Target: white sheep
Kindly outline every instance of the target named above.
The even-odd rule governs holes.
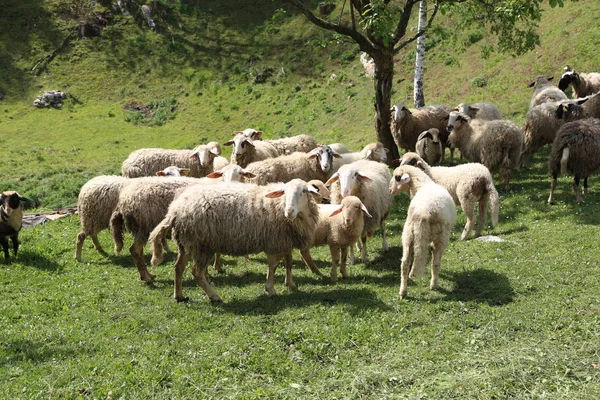
[[[248,185],[217,185],[210,187],[199,185],[190,188],[183,193],[172,203],[164,220],[155,228],[150,237],[153,255],[151,264],[158,265],[163,259],[162,243],[165,236],[172,231],[172,238],[178,243],[179,252],[175,267],[175,280],[174,297],[179,301],[185,301],[182,291],[182,278],[187,262],[192,258],[195,264],[192,273],[211,301],[216,302],[222,301],[206,279],[206,268],[213,254],[219,253],[237,256],[261,252],[266,252],[268,267],[266,290],[271,297],[276,294],[274,287],[274,275],[278,262],[284,257],[286,265],[286,285],[293,289],[297,289],[291,275],[291,254],[293,248],[303,249],[308,247],[313,240],[319,216],[318,208],[313,196],[317,194],[316,188],[301,180],[295,179],[287,183],[266,186]]]
[[[122,164],[122,175],[126,177],[131,178],[146,176],[153,176],[157,172],[167,167],[175,165],[181,168],[186,168],[190,170],[189,176],[199,178],[205,176],[213,171],[213,161],[214,157],[220,155],[220,147],[215,141],[205,145],[201,145],[191,150],[178,150],[154,148],[145,148],[134,151],[129,156]]]
[[[90,236],[96,250],[103,254],[106,254],[97,238],[97,234],[103,230],[109,227],[110,220],[112,213],[118,202],[120,191],[130,179],[120,176],[99,176],[91,179],[82,186],[78,198],[77,207],[81,228],[76,241],[76,250],[75,257],[77,261],[82,261],[81,255],[84,242],[87,236]]]
[[[506,187],[509,183],[512,169],[518,169],[523,143],[523,135],[521,130],[514,122],[507,120],[499,120],[489,121],[478,119],[472,119],[465,114],[452,111],[449,116],[447,129],[450,133],[449,139],[453,146],[457,147],[465,158],[473,162],[479,162],[486,166],[491,172],[499,168],[502,180]]]
[[[338,170],[342,165],[349,164],[355,161],[362,159],[366,159],[374,161],[382,162],[386,162],[388,150],[384,147],[382,143],[378,142],[368,143],[360,152],[345,153],[341,154],[337,153],[341,157],[335,157],[333,161],[332,173]]]
[[[453,111],[457,111],[465,114],[474,119],[475,118],[487,120],[498,120],[502,119],[502,114],[496,105],[488,102],[479,102],[471,104],[467,103],[460,103]]]
[[[381,229],[382,236],[383,252],[389,251],[386,235],[385,221],[391,209],[392,197],[388,190],[388,183],[391,176],[388,165],[368,160],[360,160],[343,166],[327,181],[325,185],[331,185],[331,200],[333,204],[340,204],[343,198],[351,195],[358,197],[369,211],[372,217],[366,217],[360,243],[363,263],[369,261],[366,245],[367,237],[372,235],[377,226]],[[354,251],[351,245],[349,262],[354,264]]]
[[[467,218],[467,222],[459,240],[465,240],[475,224],[475,204],[479,205],[479,218],[475,236],[479,237],[485,223],[487,202],[490,201],[492,227],[497,226],[500,206],[498,193],[493,183],[491,173],[484,165],[477,163],[471,163],[463,164],[452,167],[431,167],[417,154],[408,152],[401,157],[400,166],[409,165],[417,167],[424,171],[432,180],[445,188],[451,195],[456,205],[460,205]]]
[[[420,277],[424,272],[430,246],[432,250],[432,256],[430,290],[434,290],[437,286],[442,256],[449,242],[450,235],[456,220],[456,209],[454,201],[446,189],[432,180],[421,170],[413,166],[405,165],[396,169],[389,183],[389,190],[394,195],[401,192],[408,192],[411,199],[403,229],[402,238],[403,253],[401,264],[401,275],[400,296],[404,299],[407,295],[407,286],[408,278]]]
[[[233,146],[230,162],[244,168],[251,163],[254,162],[276,157],[280,155],[278,150],[270,143],[260,140],[254,140],[249,138],[242,134],[238,134],[232,139],[224,143],[225,146]]]
[[[331,195],[329,189],[326,187],[324,182],[320,180],[312,179],[314,180],[309,180],[307,183],[313,186],[318,191],[321,198],[321,201],[319,203],[327,202],[331,201],[330,200]]]
[[[246,168],[247,171],[253,173],[257,177],[251,182],[262,185],[272,182],[285,182],[297,178],[307,181],[315,179],[324,181],[329,177],[334,157],[342,157],[334,152],[326,145],[321,145],[307,153],[303,153],[299,152],[268,159],[249,164]]]
[[[392,135],[399,149],[404,149],[407,151],[415,151],[416,142],[421,133],[431,128],[437,128],[440,133],[446,133],[446,127],[444,118],[448,117],[449,112],[449,108],[441,106],[429,106],[410,110],[401,103],[393,106],[390,110],[392,112],[391,127]],[[445,140],[445,134],[442,135]]]
[[[157,171],[155,175],[158,176],[174,176],[178,177],[183,176],[188,176],[190,171],[190,169],[184,168],[180,168],[176,166],[169,166],[160,171]]]
[[[333,143],[327,145],[334,151],[339,154],[351,153],[350,152],[349,150],[344,144],[340,143]]]
[[[568,100],[567,96],[557,87],[551,84],[553,77],[548,77],[541,75],[535,78],[537,79],[527,86],[534,89],[534,90],[530,100],[529,109],[530,109],[542,103]]]
[[[330,205],[319,204],[320,219],[316,228],[314,240],[311,247],[315,247],[325,245],[329,246],[332,259],[331,276],[331,282],[337,282],[337,272],[339,268],[343,278],[348,278],[346,266],[348,247],[354,245],[362,235],[364,224],[363,214],[369,217],[372,217],[362,202],[356,196],[348,196],[342,199],[341,204],[337,205]],[[310,249],[305,249],[300,252],[306,265],[313,271],[317,268],[310,254]]]
[[[9,259],[9,248],[8,238],[10,238],[13,245],[13,251],[15,258],[18,254],[19,244],[18,236],[22,226],[23,214],[23,202],[29,201],[28,199],[22,196],[17,191],[6,191],[0,194],[0,243],[3,249],[5,260]]]
[[[593,72],[589,73],[578,73],[577,71],[573,70],[567,65],[563,74],[558,84],[558,88],[563,91],[571,84],[573,88],[573,98],[580,98],[600,92],[600,73]]]
[[[418,138],[416,146],[416,153],[419,155],[431,165],[439,165],[443,159],[443,148],[438,129],[436,128],[430,128],[430,129],[421,133]]]

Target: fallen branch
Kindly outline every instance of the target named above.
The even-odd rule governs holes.
[[[46,70],[48,65],[62,49],[66,46],[73,35],[79,27],[79,25],[75,25],[75,26],[71,28],[69,34],[64,38],[59,47],[54,50],[53,52],[48,55],[44,56],[37,60],[36,64],[32,67],[31,71],[36,75],[38,75],[44,70]]]

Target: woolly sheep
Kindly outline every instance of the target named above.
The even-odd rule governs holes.
[[[459,148],[462,154],[469,160],[473,162],[480,162],[488,168],[491,172],[499,168],[503,183],[506,187],[510,182],[511,168],[519,168],[520,156],[523,144],[523,135],[520,128],[513,122],[508,120],[500,120],[488,121],[477,119],[472,119],[465,114],[452,111],[449,116],[447,129],[450,133],[449,140],[455,147]]]
[[[306,153],[299,152],[251,163],[245,169],[257,176],[252,182],[261,185],[271,182],[285,182],[297,178],[307,181],[314,179],[325,181],[329,176],[334,157],[341,157],[336,153],[332,152],[330,148],[324,144]]]
[[[331,195],[329,189],[326,187],[324,181],[314,179],[306,182],[316,188],[321,198],[320,202],[317,203],[328,202],[330,201],[330,197]]]
[[[226,166],[230,164],[228,159],[222,156],[215,156],[214,160],[213,161],[213,170],[216,171],[220,170]]]
[[[382,143],[378,142],[374,142],[368,144],[359,152],[348,153],[340,154],[340,157],[336,157],[333,161],[332,173],[336,171],[343,165],[348,164],[361,159],[366,159],[374,161],[382,162],[386,162],[387,158],[387,153],[389,150],[385,149]]]
[[[554,115],[558,119],[562,120],[565,122],[569,122],[580,119],[589,118],[600,118],[600,91],[599,93],[580,99],[573,100],[567,103],[560,103],[556,109]]]
[[[430,128],[430,129],[421,133],[418,138],[416,146],[416,153],[419,155],[431,165],[438,165],[442,162],[443,156],[443,147],[439,135],[439,130],[436,128]]]
[[[537,79],[531,83],[527,86],[535,89],[531,97],[529,108],[530,109],[542,103],[559,101],[568,100],[567,96],[557,87],[551,84],[552,77],[548,77],[541,75],[535,78]]]
[[[29,201],[28,199],[22,196],[17,191],[6,191],[0,194],[0,243],[4,252],[5,260],[9,260],[9,247],[8,238],[10,238],[13,245],[13,253],[16,258],[19,248],[19,244],[18,236],[22,226],[23,214],[23,202]]]
[[[235,136],[234,138],[224,143],[225,146],[233,146],[230,162],[244,168],[250,164],[250,163],[276,157],[279,155],[278,150],[270,143],[260,140],[254,140],[240,134]]]
[[[407,151],[415,151],[416,142],[420,134],[430,128],[437,128],[442,134],[446,132],[446,128],[444,120],[448,115],[450,109],[439,106],[429,106],[410,110],[401,103],[393,106],[390,111],[393,113],[391,120],[391,129],[392,135],[398,147]]]
[[[328,144],[328,145],[331,149],[339,154],[351,153],[350,152],[349,150],[344,144],[340,143],[331,143],[333,144]]]
[[[587,118],[566,123],[559,130],[553,143],[549,161],[549,168],[552,179],[550,194],[548,199],[548,203],[552,204],[554,200],[554,193],[558,176],[564,174],[568,171],[574,175],[573,187],[576,197],[576,202],[584,202],[580,193],[579,186],[580,179],[584,178],[584,186],[583,193],[587,193],[588,187],[587,180],[589,175],[600,169],[600,119]]]
[[[199,178],[205,176],[213,171],[213,161],[214,157],[220,155],[220,148],[217,142],[212,142],[205,145],[201,145],[191,150],[177,150],[154,148],[145,148],[134,151],[129,156],[122,164],[122,175],[126,177],[131,178],[146,176],[153,176],[158,171],[170,166],[175,165],[181,168],[185,168],[190,169],[189,176]]]
[[[359,160],[341,167],[326,183],[331,189],[331,200],[333,204],[340,204],[343,198],[352,195],[358,197],[369,211],[372,217],[366,217],[361,238],[361,250],[363,263],[369,261],[366,245],[367,236],[371,236],[376,228],[380,227],[382,235],[383,252],[389,251],[386,235],[385,221],[391,209],[392,197],[388,190],[388,183],[391,175],[388,167],[384,164],[368,160]],[[349,262],[354,264],[354,252],[351,245]]]
[[[475,118],[487,120],[498,120],[502,119],[502,115],[500,111],[497,106],[491,103],[487,102],[480,102],[471,104],[467,103],[461,103],[452,111],[457,111],[463,113],[467,115],[473,119]]]
[[[317,143],[315,139],[308,135],[300,135],[278,139],[273,139],[263,140],[262,131],[258,131],[249,128],[241,132],[235,132],[236,136],[231,140],[225,143],[225,145],[230,145],[234,144],[234,151],[236,154],[236,163],[244,167],[249,163],[242,155],[247,145],[256,145],[256,141],[262,142],[262,145],[258,145],[261,149],[258,150],[260,156],[261,151],[269,153],[275,149],[276,155],[269,156],[274,157],[278,155],[286,155],[295,152],[307,152],[317,147]],[[262,160],[269,157],[252,159],[250,162]],[[232,164],[235,156],[232,153]],[[243,140],[247,138],[250,142]]]
[[[577,71],[573,70],[567,65],[565,68],[565,73],[562,75],[558,84],[558,88],[564,92],[570,84],[573,88],[573,98],[580,98],[600,92],[600,73],[593,72],[591,73],[578,73]]]
[[[405,165],[396,169],[389,183],[389,190],[394,195],[401,192],[408,192],[411,199],[402,235],[403,254],[401,264],[401,275],[400,296],[404,299],[407,295],[407,284],[408,278],[420,277],[424,271],[430,245],[432,250],[431,280],[429,287],[433,291],[437,286],[442,256],[448,244],[451,232],[456,221],[456,210],[454,201],[446,189],[433,181],[421,170],[413,166]]]
[[[329,246],[332,259],[331,276],[331,282],[337,282],[337,271],[340,270],[343,278],[348,278],[346,267],[347,255],[347,248],[357,242],[361,235],[363,230],[364,222],[363,214],[369,217],[372,217],[362,202],[356,196],[348,196],[342,199],[341,204],[337,205],[328,205],[318,204],[319,209],[320,219],[316,228],[314,240],[311,247],[315,247],[325,245]],[[313,270],[317,268],[311,256],[309,248],[301,251],[301,256],[308,267]],[[340,251],[341,253],[341,263],[340,260]]]
[[[77,208],[80,221],[80,231],[77,236],[75,257],[77,261],[82,261],[81,255],[84,242],[87,236],[90,236],[96,250],[103,254],[106,254],[97,238],[97,234],[103,230],[109,227],[110,220],[112,213],[118,202],[120,191],[130,179],[120,176],[99,176],[91,179],[82,186],[78,197]]]
[[[298,178],[286,183],[265,186],[249,185],[216,185],[210,188],[200,185],[190,188],[183,193],[172,203],[164,220],[155,228],[150,237],[153,255],[152,265],[160,264],[163,256],[162,245],[163,238],[170,232],[178,245],[179,252],[175,267],[175,280],[174,297],[179,301],[185,301],[182,291],[182,276],[188,261],[193,258],[195,265],[192,273],[211,301],[216,302],[222,301],[208,282],[205,275],[208,262],[214,253],[219,253],[240,256],[264,251],[267,255],[268,269],[266,288],[268,295],[272,296],[276,294],[274,287],[274,275],[278,262],[284,257],[286,265],[286,284],[292,289],[297,289],[291,275],[291,253],[293,248],[303,249],[308,247],[313,240],[319,216],[318,207],[313,197],[317,192],[315,188]]]
[[[432,167],[417,154],[408,152],[404,154],[401,159],[400,166],[405,165],[415,166],[424,171],[432,180],[445,188],[452,197],[456,205],[460,205],[467,218],[467,222],[459,240],[465,240],[468,236],[475,223],[474,207],[477,203],[479,207],[479,220],[474,237],[480,236],[485,223],[486,213],[486,203],[490,200],[492,228],[497,225],[500,205],[498,193],[493,183],[491,173],[484,165],[477,163],[471,163],[463,164],[452,167]]]
[[[174,176],[178,177],[182,176],[186,176],[188,175],[190,170],[186,168],[180,168],[176,166],[170,166],[160,171],[157,171],[155,175],[158,176]]]

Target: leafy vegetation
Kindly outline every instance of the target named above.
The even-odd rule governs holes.
[[[600,294],[599,255],[600,195],[594,177],[584,205],[575,204],[568,177],[560,178],[554,207],[548,205],[547,148],[535,156],[531,169],[517,171],[508,190],[500,189],[502,207],[499,227],[483,231],[504,238],[505,242],[456,241],[466,220],[461,212],[442,264],[440,290],[428,292],[425,279],[410,283],[406,302],[398,297],[402,226],[409,202],[405,195],[396,198],[388,225],[391,253],[382,254],[379,235],[368,241],[374,261],[349,267],[350,278],[335,285],[315,278],[296,260],[294,276],[300,290],[296,294],[285,290],[279,270],[276,299],[263,295],[267,262],[262,254],[249,259],[225,257],[226,275],[210,277],[225,304],[212,306],[187,272],[183,289],[192,301],[179,305],[172,299],[174,254],[153,271],[158,277],[152,286],[141,283],[129,254],[113,255],[108,231],[99,237],[109,256],[99,255],[87,241],[81,264],[74,261],[74,245],[79,226],[77,215],[22,231],[19,257],[0,266],[0,397],[17,399],[138,398],[352,398],[595,399],[600,397]],[[343,142],[354,150],[373,140],[373,81],[364,77],[354,46],[343,38],[325,33],[279,2],[193,1],[170,2],[169,16],[152,32],[142,21],[116,13],[98,36],[73,37],[38,76],[29,72],[39,59],[60,46],[73,25],[73,17],[59,0],[0,2],[0,77],[0,133],[3,161],[0,167],[0,187],[19,191],[44,209],[74,205],[80,186],[94,175],[119,173],[121,162],[138,147],[188,148],[212,140],[226,141],[234,131],[248,127],[262,129],[269,138],[310,132],[322,142]],[[517,58],[486,52],[495,43],[475,33],[457,39],[442,19],[430,39],[425,86],[427,102],[442,104],[492,100],[508,118],[522,124],[531,91],[525,87],[537,74],[558,75],[566,63],[583,72],[598,69],[598,7],[590,0],[543,11],[540,48]],[[156,99],[175,99],[178,115],[159,127],[125,122],[123,106],[136,100],[147,104]],[[393,99],[401,101],[412,93],[411,73],[415,52],[399,53]],[[62,109],[36,109],[30,104],[39,90],[62,89],[70,94]],[[313,256],[324,273],[329,268],[329,251],[320,248]],[[263,71],[271,71],[261,84],[255,79]],[[99,1],[98,12],[110,11],[105,2]]]

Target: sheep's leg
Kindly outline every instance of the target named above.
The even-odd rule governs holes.
[[[586,176],[584,179],[584,184],[583,193],[585,196],[588,192],[588,179]]]
[[[554,202],[553,197],[557,182],[557,175],[555,174],[553,174],[553,178],[551,183],[551,187],[550,194],[548,199],[548,203],[551,204]]]
[[[94,234],[90,234],[90,237],[96,250],[101,253],[101,254],[106,255],[106,253],[103,249],[99,241],[96,233],[92,233]]]
[[[221,262],[221,257],[220,253],[216,253],[214,262],[213,267],[216,272],[220,274],[224,273]]]
[[[303,260],[306,266],[316,275],[321,277],[325,277],[324,276],[319,270],[313,260],[310,251],[310,249],[306,248],[308,249],[301,250],[300,253]]]
[[[208,281],[207,276],[207,267],[211,258],[212,258],[213,254],[207,253],[200,251],[194,255],[194,266],[192,270],[192,274],[196,279],[198,285],[202,287],[211,302],[216,303],[222,302],[222,300],[218,294],[213,289]]]
[[[460,240],[465,240],[468,236],[474,224],[475,219],[474,208],[474,204],[467,202],[461,202],[461,207],[466,216],[467,220],[463,231],[460,237]]]
[[[366,244],[368,236],[366,232],[363,232],[363,234],[361,238],[362,245],[361,249],[362,257],[363,262],[365,263],[369,262],[369,257],[367,252],[367,248]]]
[[[274,278],[276,269],[279,262],[283,256],[280,254],[267,254],[268,269],[266,287],[266,291],[269,296],[274,296],[277,294],[274,288]]]
[[[329,246],[332,260],[331,274],[330,272],[331,281],[332,283],[336,283],[338,279],[337,275],[338,267],[340,260],[340,248],[335,246]]]
[[[436,244],[434,244],[433,248],[433,252],[431,268],[431,279],[429,287],[430,291],[436,289],[438,282],[441,263],[441,258],[443,251],[443,246]]]
[[[341,250],[341,257],[340,270],[343,278],[348,278],[348,275],[346,267],[347,263],[348,249],[347,247],[342,247]]]
[[[413,254],[413,250],[411,241],[403,241],[403,254],[401,264],[401,282],[399,294],[400,294],[401,298],[405,298],[407,295],[407,289],[409,274],[409,268],[412,262]]]
[[[135,239],[134,242],[130,248],[130,252],[140,275],[140,279],[147,283],[151,283],[154,279],[154,275],[150,274],[145,263],[143,256],[143,250],[145,241],[141,242]]]
[[[171,251],[168,245],[167,240],[168,239],[164,238],[162,240],[163,247],[165,252],[166,252],[170,253]]]
[[[0,243],[3,249],[5,260],[8,260],[9,258],[9,248],[8,239],[5,237],[0,237]]]
[[[486,194],[479,202],[479,219],[476,232],[474,237],[479,237],[485,224],[487,203],[488,203],[489,198],[489,194]]]
[[[386,228],[385,219],[382,219],[380,223],[380,227],[382,235],[382,241],[383,251],[385,252],[389,252],[389,247],[387,241]]]
[[[354,253],[353,246],[347,246],[347,251],[349,248],[349,255],[348,264],[352,264],[351,265],[355,264],[355,257]]]
[[[573,189],[575,193],[576,197],[576,201],[579,203],[583,203],[584,201],[582,197],[579,189],[580,179],[579,175],[575,175],[573,183]]]
[[[13,235],[15,236],[11,236],[11,240],[13,245],[14,256],[16,257],[18,252],[19,246],[18,234]]]
[[[175,271],[174,280],[174,295],[175,299],[179,302],[187,301],[189,299],[183,296],[182,291],[182,279],[183,273],[188,262],[191,257],[179,246],[179,253],[176,261],[174,267],[174,273]]]
[[[285,284],[289,289],[293,291],[297,291],[297,287],[294,281],[293,282],[292,270],[293,262],[292,251],[290,250],[289,252],[285,254],[284,259],[284,263],[286,271],[285,280]]]
[[[86,235],[84,232],[80,232],[77,236],[76,247],[75,259],[80,262],[82,261],[82,250]]]

